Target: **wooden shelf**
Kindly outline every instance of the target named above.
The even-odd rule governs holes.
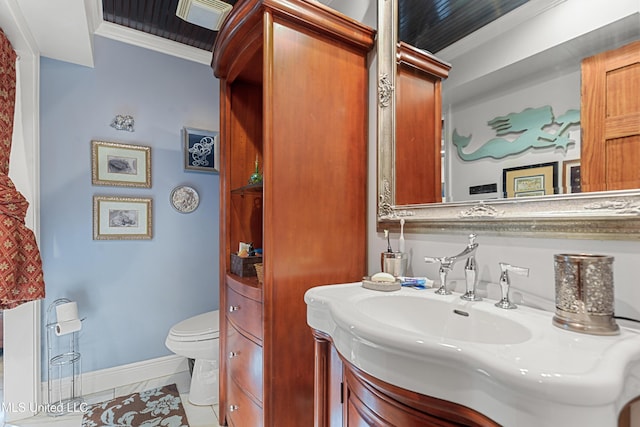
[[[231,190],[232,195],[233,194],[256,193],[262,193],[263,189],[263,184],[261,183],[257,183],[259,184],[251,184],[236,188]]]

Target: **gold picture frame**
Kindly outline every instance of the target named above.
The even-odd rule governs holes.
[[[151,188],[151,147],[146,146],[125,144],[94,140],[92,143],[92,184],[95,185]]]
[[[93,240],[143,240],[152,238],[152,198],[137,198],[102,196],[93,196]]]
[[[558,181],[557,176],[558,162],[551,162],[549,163],[537,164],[503,169],[503,192],[505,198],[540,196],[550,194],[554,194],[558,193]]]

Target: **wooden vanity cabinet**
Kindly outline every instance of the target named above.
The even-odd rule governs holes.
[[[276,426],[313,426],[314,341],[306,322],[305,291],[314,286],[360,280],[366,273],[367,148],[369,50],[373,47],[375,31],[317,2],[295,0],[244,0],[236,4],[217,35],[212,65],[215,76],[220,79],[220,179],[221,183],[220,252],[221,330],[220,383],[220,421],[236,427]],[[238,251],[239,242],[253,242],[254,247],[263,249],[264,282],[259,284],[256,277],[241,277],[232,273],[230,255]],[[256,158],[263,177],[263,184],[248,185],[248,180],[255,168]]]
[[[316,402],[315,427],[413,426],[418,427],[445,426],[498,427],[499,425],[487,417],[469,408],[451,402],[409,391],[390,384],[373,377],[342,359],[331,342],[330,336],[314,330],[316,358],[315,372],[316,376],[315,397]]]
[[[447,77],[451,66],[443,62],[426,52],[400,41],[397,47],[395,115],[395,174],[403,184],[395,187],[395,204],[399,205],[442,202],[441,156],[442,144],[442,109],[441,80]]]

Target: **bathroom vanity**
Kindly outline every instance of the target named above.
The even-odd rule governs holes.
[[[342,359],[333,344],[330,336],[314,329],[316,341],[316,426],[375,426],[382,425],[405,426],[457,426],[461,425],[483,427],[500,426],[489,418],[474,410],[459,404],[413,392],[383,381],[371,375]]]
[[[497,425],[527,427],[573,425],[600,427],[617,426],[621,410],[640,394],[640,331],[624,328],[616,336],[597,336],[567,331],[552,325],[552,313],[524,306],[509,310],[496,308],[491,300],[467,302],[460,299],[460,294],[440,296],[431,289],[423,290],[404,288],[398,291],[384,292],[365,289],[358,283],[316,287],[306,292],[307,319],[316,340],[316,426],[411,425],[457,425],[488,426]]]
[[[311,287],[329,283],[358,280],[366,273],[368,53],[374,46],[375,31],[317,2],[293,0],[247,0],[236,4],[217,36],[212,66],[215,74],[220,80],[221,207],[220,222],[220,313],[221,354],[220,361],[220,421],[231,426],[262,426],[295,427],[313,425],[314,341],[305,322],[304,292]],[[263,282],[259,282],[255,276],[242,276],[232,273],[230,257],[239,250],[240,241],[263,249]],[[263,182],[249,182],[257,164]]]

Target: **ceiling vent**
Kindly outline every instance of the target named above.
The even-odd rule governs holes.
[[[218,31],[223,21],[232,9],[232,5],[219,0],[179,0],[176,12],[176,16],[188,22],[211,30]]]

